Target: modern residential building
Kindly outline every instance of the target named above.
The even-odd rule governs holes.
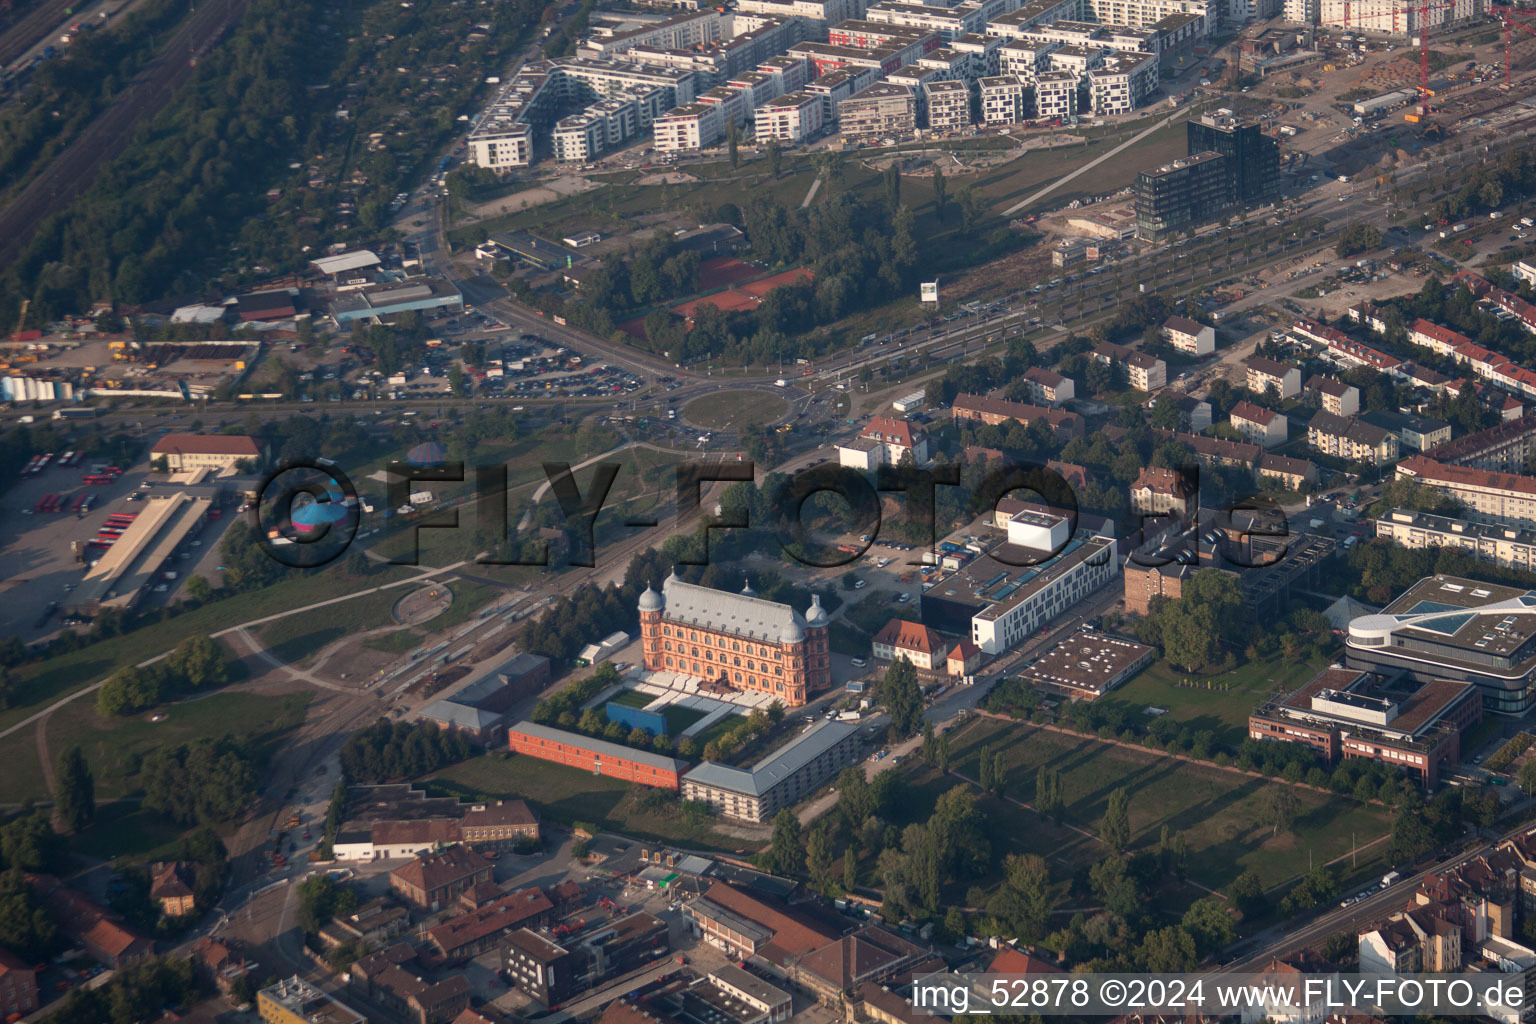
[[[1050,70],[1035,76],[1035,97],[1036,117],[1043,119],[1065,119],[1078,116],[1078,89],[1080,74],[1065,70]]]
[[[685,762],[649,752],[526,721],[508,729],[509,748],[512,752],[578,768],[585,771],[656,787],[677,790],[680,784],[680,776],[687,766]]]
[[[653,122],[654,143],[658,152],[694,152],[716,145],[725,135],[721,105],[696,102],[692,104],[675,108]]]
[[[872,643],[872,654],[875,659],[883,661],[893,661],[902,657],[919,670],[932,671],[941,668],[948,646],[937,632],[921,624],[894,617],[874,637]]]
[[[1308,444],[1313,450],[1344,460],[1371,465],[1380,465],[1397,459],[1399,455],[1399,443],[1397,437],[1389,431],[1354,417],[1346,418],[1319,410],[1308,423]]]
[[[585,972],[587,961],[580,951],[569,949],[525,927],[506,936],[506,966],[514,987],[548,1008],[565,1002],[586,989]]]
[[[1250,392],[1263,396],[1271,386],[1277,391],[1280,400],[1287,400],[1300,394],[1302,382],[1300,369],[1296,366],[1263,357],[1253,356],[1244,361],[1246,369],[1245,386]]]
[[[1187,146],[1190,154],[1212,151],[1222,154],[1232,200],[1241,205],[1269,202],[1278,193],[1280,184],[1279,147],[1276,139],[1263,133],[1259,121],[1234,118],[1229,114],[1205,114],[1187,121]]]
[[[1475,684],[1482,693],[1485,711],[1513,715],[1524,714],[1536,701],[1531,675],[1536,671],[1536,594],[1520,589],[1456,577],[1434,576],[1420,580],[1378,613],[1357,617],[1349,623],[1345,652],[1348,667],[1382,672],[1403,671],[1419,682],[1451,681]]]
[[[823,720],[810,726],[751,767],[743,769],[707,761],[690,770],[682,779],[682,799],[705,802],[715,813],[735,819],[758,822],[771,820],[780,810],[798,803],[846,766],[857,761],[861,753],[857,723]]]
[[[1159,59],[1157,53],[1134,51],[1120,51],[1105,57],[1099,67],[1089,69],[1084,76],[1087,84],[1090,109],[1096,115],[1105,116],[1128,113],[1143,106],[1157,89],[1159,82]]]
[[[1148,241],[1161,242],[1218,218],[1234,205],[1223,155],[1215,152],[1202,152],[1138,174],[1133,187],[1138,237]]]
[[[1215,350],[1216,344],[1215,328],[1209,325],[1203,324],[1182,316],[1172,316],[1166,320],[1163,326],[1163,335],[1176,350],[1200,357],[1212,354]]]
[[[1018,74],[1004,74],[981,78],[979,85],[980,91],[982,120],[985,125],[1020,123],[1028,117],[1029,110],[1025,103],[1026,79]]]
[[[648,587],[638,600],[644,663],[647,670],[680,672],[738,689],[773,694],[790,707],[797,707],[831,684],[827,631],[830,618],[815,594],[804,617],[790,606],[761,599],[747,587],[742,593],[733,594],[681,581],[674,573],[658,592]]]
[[[1507,527],[1536,528],[1536,479],[1526,476],[1441,463],[1422,455],[1412,455],[1397,464],[1397,475],[1441,491],[1459,502],[1469,520]]]
[[[781,144],[797,145],[813,139],[824,129],[824,99],[816,93],[804,90],[783,94],[757,108],[755,112],[755,132],[760,145],[770,138],[778,139]]]
[[[1360,394],[1358,388],[1332,378],[1319,375],[1314,375],[1306,380],[1305,389],[1306,393],[1316,395],[1323,410],[1340,417],[1349,417],[1357,414],[1360,407]]]
[[[1163,360],[1149,354],[1124,346],[1111,343],[1101,343],[1090,352],[1097,362],[1108,364],[1118,363],[1124,367],[1131,387],[1143,391],[1153,391],[1166,385],[1166,365]]]
[[[1413,777],[1429,789],[1437,785],[1442,764],[1460,760],[1460,736],[1481,720],[1483,707],[1476,685],[1443,679],[1422,683],[1405,680],[1396,672],[1381,675],[1358,668],[1333,665],[1294,692],[1266,703],[1249,718],[1249,738],[1303,743],[1315,749],[1329,764],[1343,758],[1381,761]]]
[[[936,133],[953,133],[970,126],[970,91],[964,81],[942,80],[926,83],[922,88],[929,130]]]
[[[1288,436],[1288,420],[1283,414],[1244,400],[1234,405],[1229,415],[1229,422],[1247,441],[1267,449],[1284,444]]]
[[[847,141],[872,141],[884,138],[906,139],[917,129],[916,101],[912,90],[905,86],[877,81],[839,104],[837,114],[842,136]]]

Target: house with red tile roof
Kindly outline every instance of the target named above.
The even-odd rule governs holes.
[[[892,619],[873,638],[873,657],[890,662],[904,656],[915,668],[922,670],[933,670],[939,668],[947,646],[937,632],[921,624],[899,619]]]
[[[117,969],[148,958],[153,954],[153,942],[140,935],[82,893],[65,885],[54,876],[38,874],[27,876],[38,896],[52,913],[61,930],[84,948],[91,957],[105,966]]]

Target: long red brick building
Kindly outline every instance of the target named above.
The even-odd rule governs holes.
[[[676,672],[727,685],[737,690],[774,694],[788,707],[803,705],[813,694],[830,686],[830,656],[827,636],[830,617],[815,594],[804,617],[788,605],[760,599],[748,585],[739,595],[684,582],[674,574],[666,580],[660,593],[648,586],[638,602],[644,665],[647,670]]]
[[[578,768],[593,773],[660,788],[679,790],[681,775],[688,767],[687,762],[579,734],[525,721],[508,729],[509,748],[512,752]]]

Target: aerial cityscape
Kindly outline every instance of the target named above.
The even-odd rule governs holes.
[[[1340,1024],[1536,1018],[1536,5],[1467,0],[365,0],[0,0],[0,1020],[46,1024],[915,1024],[943,1020]]]

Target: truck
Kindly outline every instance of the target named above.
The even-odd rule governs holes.
[[[1382,876],[1381,884],[1384,888],[1389,887],[1397,881],[1401,879],[1401,874],[1396,871],[1390,871]]]
[[[1460,233],[1466,231],[1469,226],[1465,223],[1458,223],[1451,228],[1452,233]]]
[[[1505,214],[1501,211],[1496,210],[1490,212],[1487,217],[1491,220],[1496,220],[1501,219]]]
[[[788,386],[788,381],[784,378],[778,378],[775,382],[775,386],[780,388],[784,388]]]
[[[411,506],[417,506],[429,504],[433,502],[434,498],[433,492],[426,490],[410,492],[408,500]]]
[[[1536,220],[1527,216],[1520,219],[1521,226],[1529,228],[1530,227],[1536,226]]]

